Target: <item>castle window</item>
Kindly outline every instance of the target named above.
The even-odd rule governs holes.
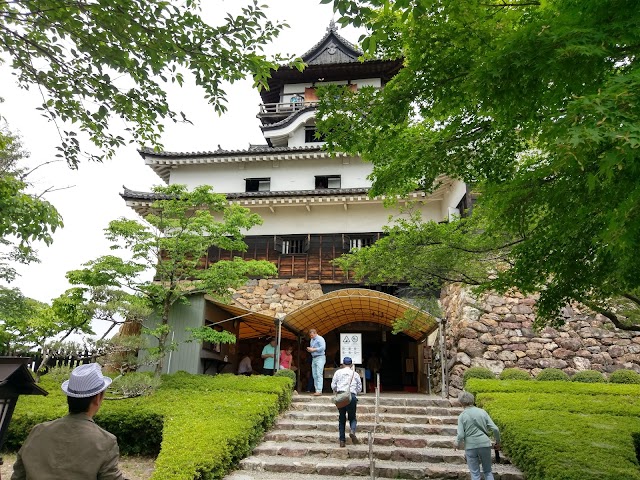
[[[250,192],[269,191],[270,189],[270,178],[245,178],[246,186],[246,192]]]
[[[274,244],[275,250],[284,255],[301,254],[305,254],[309,249],[310,240],[309,236],[304,237],[300,236],[292,237],[277,237],[276,235]]]
[[[337,189],[341,188],[341,175],[331,175],[329,176],[315,176],[315,189]]]
[[[323,142],[325,141],[323,137],[322,136],[318,137],[317,136],[317,130],[315,126],[306,126],[305,129],[305,143],[314,143]]]
[[[367,235],[363,235],[353,236],[343,235],[343,248],[350,251],[355,249],[356,250],[373,245],[377,239],[373,236]]]

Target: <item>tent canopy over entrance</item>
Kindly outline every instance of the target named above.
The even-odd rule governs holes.
[[[239,322],[238,329],[239,327],[238,340],[257,338],[276,335],[276,327],[274,318],[263,314],[251,311],[239,306],[230,305],[214,300],[211,296],[205,295],[206,300],[221,309],[230,314],[229,321],[236,320]],[[284,328],[282,330],[282,337],[292,340],[296,338],[295,334]]]
[[[284,319],[284,326],[300,332],[306,332],[313,327],[322,335],[343,325],[354,322],[373,322],[391,327],[394,320],[400,318],[407,312],[415,313],[411,328],[403,332],[417,341],[437,329],[438,324],[435,318],[407,302],[391,295],[369,289],[349,288],[331,292],[307,303],[298,309],[286,315]]]

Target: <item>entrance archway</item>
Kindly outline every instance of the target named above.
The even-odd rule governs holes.
[[[339,363],[339,332],[359,332],[363,334],[363,346],[364,366],[367,367],[367,359],[374,355],[382,362],[381,373],[383,388],[395,390],[414,389],[422,370],[421,356],[417,344],[438,328],[436,319],[408,302],[388,294],[363,288],[348,288],[331,292],[307,303],[298,309],[287,314],[283,319],[283,326],[293,331],[307,333],[312,327],[327,340],[327,371]],[[414,317],[409,328],[398,335],[391,335],[394,321],[408,312],[414,313]],[[302,366],[306,359],[302,358],[298,362]]]

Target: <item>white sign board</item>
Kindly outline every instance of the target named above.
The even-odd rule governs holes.
[[[363,364],[362,355],[362,333],[340,333],[340,363],[346,357],[352,358],[353,364]]]

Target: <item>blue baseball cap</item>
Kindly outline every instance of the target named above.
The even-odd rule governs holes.
[[[344,357],[343,362],[341,362],[345,365],[351,365],[353,362],[351,357]]]

